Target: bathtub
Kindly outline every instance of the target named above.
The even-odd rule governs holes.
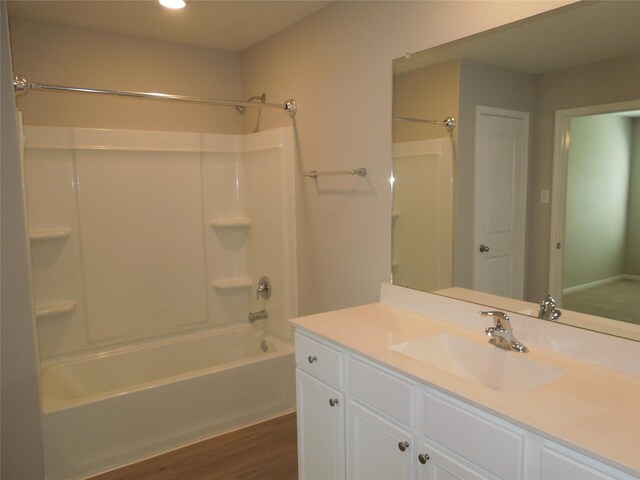
[[[59,480],[83,478],[231,430],[293,411],[295,407],[295,371],[293,350],[291,346],[252,327],[237,327],[201,334],[191,334],[171,339],[114,349],[64,361],[43,362],[40,375],[43,413],[43,435],[47,478]]]

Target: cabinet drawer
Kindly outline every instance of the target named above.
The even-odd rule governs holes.
[[[412,384],[378,368],[372,366],[354,357],[348,357],[347,366],[347,374],[348,390],[350,394],[381,412],[408,426],[412,426],[412,409],[413,403]]]
[[[335,386],[343,387],[343,353],[325,344],[319,342],[309,337],[296,333],[295,338],[295,353],[296,363],[299,368]]]
[[[496,419],[485,418],[450,400],[446,400],[430,393],[424,393],[424,434],[446,448],[497,476],[506,479],[515,479],[522,478],[524,439],[522,435],[497,423]]]

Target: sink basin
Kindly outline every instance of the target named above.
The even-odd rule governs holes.
[[[502,349],[489,344],[483,345],[468,341],[460,337],[445,333],[434,335],[411,340],[390,346],[392,350],[447,372],[498,391],[515,393],[534,389],[551,382],[561,377],[566,373],[562,370],[527,358],[523,354]]]

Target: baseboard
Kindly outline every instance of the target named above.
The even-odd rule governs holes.
[[[625,279],[630,276],[622,274],[617,276],[599,280],[592,282],[571,287],[563,289],[563,295],[569,294],[599,286],[611,283]]]

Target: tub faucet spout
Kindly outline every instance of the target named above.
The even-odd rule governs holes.
[[[268,317],[268,312],[264,309],[257,312],[250,312],[248,316],[249,323],[253,323],[257,320],[263,319],[267,319]]]

